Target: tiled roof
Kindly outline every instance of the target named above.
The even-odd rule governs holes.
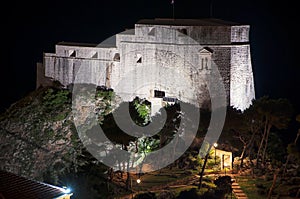
[[[58,187],[48,184],[40,182],[33,180],[27,179],[23,177],[15,175],[15,174],[0,170],[0,199],[51,199],[61,197],[66,194],[63,188]]]

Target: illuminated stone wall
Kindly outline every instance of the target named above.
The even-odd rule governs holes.
[[[78,77],[80,81],[119,90],[126,94],[123,98],[126,102],[137,96],[158,103],[154,95],[154,90],[164,91],[166,97],[175,98],[199,106],[209,101],[209,94],[206,89],[206,79],[210,76],[211,62],[216,64],[223,79],[228,104],[243,110],[249,106],[255,97],[254,84],[250,54],[249,35],[249,25],[210,24],[206,25],[165,25],[136,23],[134,30],[130,30],[116,35],[115,41],[105,45],[100,45],[60,43],[56,45],[56,53],[44,53],[45,76],[58,81],[66,86],[74,82],[75,76],[80,67],[83,67],[84,75]],[[145,84],[150,75],[152,79],[150,83]]]

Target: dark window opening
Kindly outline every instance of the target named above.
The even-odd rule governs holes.
[[[95,55],[92,56],[92,58],[98,58],[98,53],[97,52],[93,54]]]
[[[76,51],[74,50],[75,51],[71,51],[70,56],[71,57],[76,57]]]
[[[140,54],[136,54],[136,63],[142,63],[142,55]]]
[[[114,61],[120,62],[120,54],[119,53],[115,53],[113,60]]]
[[[155,36],[155,28],[153,28],[149,31],[148,35],[153,36]]]
[[[170,102],[177,102],[177,99],[176,98],[168,97],[163,97],[163,101]]]
[[[137,61],[137,63],[142,63],[142,57],[140,57]]]
[[[183,34],[186,35],[187,35],[187,29],[183,28],[184,29],[179,29],[178,31]]]
[[[200,70],[207,69],[205,70],[209,70],[209,60],[206,56],[205,58],[202,58],[201,61],[201,65]]]
[[[162,98],[165,97],[165,92],[163,91],[154,90],[154,97],[158,98]]]

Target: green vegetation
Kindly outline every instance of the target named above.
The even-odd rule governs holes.
[[[254,178],[245,176],[241,176],[236,178],[238,182],[238,183],[249,199],[258,199],[265,198],[267,194],[267,191],[270,187],[272,183],[271,181],[266,181],[262,179],[258,178]]]
[[[20,171],[19,174],[45,181],[56,185],[66,185],[71,182],[77,193],[76,197],[105,198],[129,194],[133,191],[144,193],[151,191],[155,193],[157,198],[170,196],[179,198],[190,194],[198,197],[215,197],[224,198],[229,191],[227,179],[222,179],[222,184],[206,176],[206,174],[219,172],[220,159],[214,157],[214,150],[209,150],[212,143],[208,143],[206,160],[199,157],[199,151],[210,120],[210,111],[201,109],[201,120],[197,130],[197,135],[192,145],[180,158],[166,168],[149,174],[141,175],[142,183],[131,187],[131,181],[137,178],[125,172],[113,171],[92,157],[86,150],[78,136],[76,128],[73,121],[74,117],[71,105],[71,92],[66,89],[54,87],[39,89],[13,105],[4,113],[0,117],[1,128],[0,133],[0,156],[3,163],[1,169],[9,168],[13,171]],[[254,101],[252,106],[243,112],[228,107],[225,125],[220,139],[218,148],[223,150],[232,151],[238,162],[235,163],[235,172],[246,175],[238,178],[238,182],[250,199],[281,195],[293,197],[299,196],[300,177],[300,153],[298,139],[300,135],[300,129],[298,134],[288,128],[294,117],[290,103],[283,99],[270,99],[266,97]],[[144,156],[151,152],[159,149],[174,140],[175,135],[187,133],[178,127],[185,118],[185,126],[192,126],[185,114],[181,112],[178,104],[166,106],[167,118],[160,132],[156,136],[136,138],[125,133],[116,125],[112,112],[119,110],[112,101],[117,99],[113,91],[98,87],[92,99],[85,98],[84,92],[91,92],[83,89],[83,100],[95,106],[91,109],[79,108],[83,115],[82,121],[86,126],[87,135],[92,132],[93,124],[89,123],[92,115],[96,115],[99,123],[107,136],[117,147]],[[161,122],[158,116],[150,117],[150,104],[146,100],[137,98],[129,104],[130,117],[138,126],[145,126],[152,122]],[[287,142],[283,138],[285,133],[294,134],[296,140]],[[119,168],[130,161],[125,159],[118,163]],[[201,190],[198,189],[199,181],[199,172],[201,179]],[[173,150],[169,155],[174,155],[177,150]],[[180,136],[176,144],[181,144]],[[118,107],[127,105],[122,103]],[[299,115],[296,121],[300,121]]]

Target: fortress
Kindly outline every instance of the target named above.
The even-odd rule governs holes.
[[[209,94],[206,88],[206,80],[210,75],[212,64],[216,65],[220,73],[225,89],[227,100],[227,105],[243,110],[247,108],[255,97],[254,82],[251,62],[249,38],[250,26],[216,19],[145,19],[137,22],[134,29],[128,30],[118,34],[98,45],[78,43],[72,43],[62,42],[57,44],[55,53],[44,53],[43,62],[38,64],[37,86],[45,85],[52,81],[56,80],[65,86],[73,84],[80,67],[84,68],[85,74],[80,77],[82,82],[119,90],[127,94],[126,100],[131,100],[136,96],[149,100],[153,109],[160,107],[165,103],[171,103],[178,100],[201,106],[209,101]],[[151,82],[139,88],[132,85],[141,85],[146,78],[150,78]]]

